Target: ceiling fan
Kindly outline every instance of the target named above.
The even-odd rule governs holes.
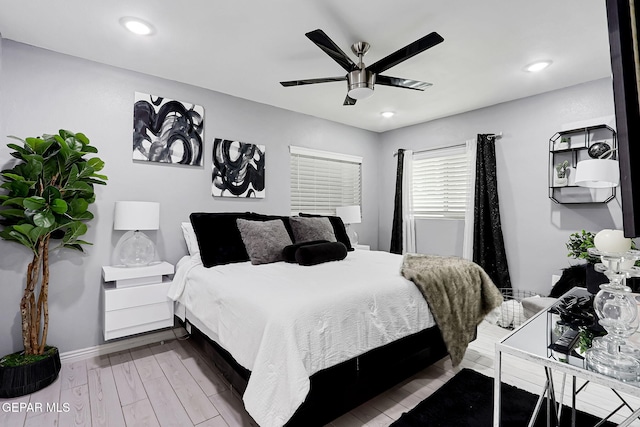
[[[348,86],[348,92],[343,105],[354,105],[358,99],[363,99],[372,95],[376,83],[383,85],[423,91],[432,84],[430,83],[382,75],[380,73],[444,41],[438,33],[433,32],[415,41],[367,67],[363,62],[363,57],[369,49],[370,45],[366,42],[355,42],[351,47],[352,52],[358,56],[358,64],[354,63],[322,30],[318,29],[304,34],[315,44],[347,71],[346,76],[298,80],[279,82],[285,87],[331,82],[347,80]]]

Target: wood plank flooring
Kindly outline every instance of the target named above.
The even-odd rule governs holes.
[[[64,363],[59,377],[54,384],[34,394],[14,399],[0,399],[0,427],[10,427],[137,426],[159,427],[174,426],[220,427],[257,426],[244,409],[241,399],[231,390],[216,368],[200,356],[188,340],[176,340],[161,344],[156,344],[71,363]],[[478,338],[470,346],[460,367],[453,368],[447,357],[407,380],[330,423],[331,427],[382,427],[388,425],[433,393],[462,368],[470,368],[489,376],[493,375],[494,343],[509,332],[503,329],[483,322],[479,328]],[[503,356],[504,381],[534,393],[539,393],[544,382],[542,369],[510,356]],[[617,397],[607,388],[590,385],[578,398],[578,408],[603,417],[620,403]],[[11,403],[42,404],[42,410],[10,412]],[[632,406],[640,407],[640,399],[628,398]],[[611,420],[619,422],[624,418],[617,414]],[[632,425],[640,427],[640,421],[636,420]],[[629,414],[630,410],[624,409],[621,414]]]

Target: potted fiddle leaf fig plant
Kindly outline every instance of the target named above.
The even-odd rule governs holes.
[[[23,350],[0,358],[0,397],[5,398],[29,394],[50,384],[57,378],[60,368],[60,361],[57,348],[46,345],[49,326],[48,299],[49,279],[49,251],[64,248],[83,252],[83,245],[91,244],[80,239],[87,231],[86,222],[92,219],[93,215],[87,208],[95,201],[94,184],[105,185],[107,177],[98,173],[104,166],[104,161],[92,155],[98,151],[84,134],[61,130],[58,134],[24,139],[16,138],[21,144],[7,143],[18,163],[10,169],[3,170],[0,174],[4,182],[0,186],[6,194],[0,194],[0,212],[1,238],[25,246],[31,253],[32,257],[26,269],[24,292],[19,306],[23,346]]]

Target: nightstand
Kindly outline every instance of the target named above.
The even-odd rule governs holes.
[[[174,273],[174,266],[166,261],[149,266],[132,268],[104,266],[102,270],[103,279],[102,290],[104,339],[108,340],[173,326],[174,322],[173,303],[167,296],[168,290],[171,284],[171,279],[166,276]]]
[[[370,245],[355,244],[354,246],[353,244],[354,249],[359,250],[370,250]]]

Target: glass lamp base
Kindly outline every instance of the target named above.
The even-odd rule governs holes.
[[[356,231],[352,228],[350,224],[348,224],[347,227],[346,231],[350,241],[351,245],[353,246],[358,244],[358,235]]]
[[[605,337],[594,339],[593,347],[587,351],[585,357],[587,369],[612,377],[624,382],[636,382],[640,381],[640,361],[636,358],[638,354],[637,349],[624,344],[619,346],[620,351],[613,353],[607,350],[616,346],[616,344]]]
[[[155,259],[155,245],[145,234],[139,231],[135,231],[130,237],[123,241],[120,249],[119,258],[122,264],[128,267],[139,267],[149,265]]]

